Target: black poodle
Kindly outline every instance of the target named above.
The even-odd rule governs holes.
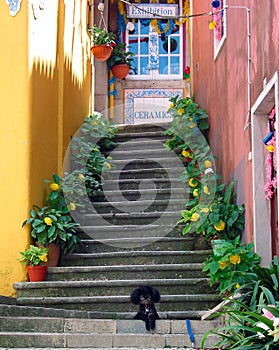
[[[146,330],[149,331],[154,331],[156,325],[155,323],[159,316],[156,310],[154,303],[158,303],[160,300],[160,294],[158,290],[152,287],[147,285],[143,285],[135,289],[131,294],[130,299],[133,304],[139,305],[139,309],[138,313],[134,317],[134,319],[139,319],[145,322]]]

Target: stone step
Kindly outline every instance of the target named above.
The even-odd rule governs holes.
[[[170,168],[154,167],[155,168],[137,169],[133,169],[133,168],[125,170],[121,169],[114,169],[106,171],[103,175],[104,177],[104,181],[118,179],[152,179],[157,178],[155,179],[168,178],[175,178],[181,175],[181,172],[174,168]],[[181,188],[183,188],[182,185],[181,183]]]
[[[137,306],[131,304],[129,295],[123,296],[116,295],[86,296],[91,293],[88,293],[84,296],[63,296],[64,290],[60,286],[60,296],[36,296],[24,297],[18,296],[17,301],[18,305],[28,305],[48,307],[71,310],[82,310],[98,312],[101,316],[105,312],[137,312]],[[220,297],[215,294],[206,294],[189,295],[182,294],[174,295],[169,295],[165,294],[161,296],[161,302],[156,306],[159,316],[161,312],[167,313],[177,311],[186,311],[193,317],[202,311],[211,309],[217,305],[220,301]],[[36,281],[31,284],[37,283]]]
[[[126,264],[122,265],[98,266],[54,267],[48,268],[47,281],[74,281],[97,280],[115,280],[116,278],[120,280],[129,279],[146,279],[146,277],[153,279],[160,279],[164,278],[168,279],[170,277],[178,279],[191,279],[186,283],[193,287],[192,292],[200,293],[202,289],[210,283],[205,274],[201,271],[204,265],[200,263],[190,264],[166,264],[152,265],[148,264],[142,265],[130,265]],[[189,293],[189,291],[185,290],[185,293]]]
[[[167,251],[165,250],[174,251],[181,250],[188,251],[192,250],[193,251],[197,250],[208,249],[208,244],[203,237],[199,235],[195,236],[188,235],[184,237],[138,237],[122,239],[117,238],[94,240],[96,239],[82,239],[80,245],[75,246],[75,253],[95,253],[116,251],[120,251],[122,250],[127,251],[131,250],[150,251],[154,250],[157,251]]]
[[[164,149],[168,152],[164,144],[169,138],[169,136],[167,136],[161,135],[160,137],[156,137],[154,138],[151,136],[143,138],[137,137],[135,138],[134,139],[132,135],[129,139],[125,138],[123,141],[123,134],[121,135],[117,134],[114,138],[114,140],[115,144],[111,147],[111,151],[118,150],[118,149],[122,151],[125,150],[145,150],[154,149],[152,150],[160,149]]]
[[[174,236],[180,234],[182,230],[182,226],[176,226],[176,220],[168,225],[163,222],[161,218],[154,222],[158,224],[140,225],[116,225],[112,224],[107,226],[80,226],[81,230],[91,237],[98,240],[111,239],[118,239],[119,241],[123,239],[131,239],[140,237],[149,239],[154,238],[154,240],[167,235]]]
[[[113,158],[110,162],[112,166],[115,169],[122,169],[126,170],[135,169],[143,169],[162,168],[167,169],[171,168],[178,167],[182,169],[183,160],[181,160],[177,157],[172,156],[167,153],[166,154],[164,158],[156,157],[157,156],[150,157],[146,159],[134,159],[126,160],[128,159],[118,160],[113,160]],[[184,171],[177,170],[177,173],[181,174]]]
[[[143,188],[144,184],[140,184],[140,187],[136,189],[119,189],[109,190],[105,189],[104,191],[98,191],[97,195],[94,198],[94,202],[99,202],[110,201],[114,202],[127,201],[136,201],[145,199],[148,200],[160,200],[172,198],[175,199],[184,199],[185,203],[189,195],[189,191],[183,187],[179,188],[158,188],[154,189],[150,187],[146,189]]]
[[[30,348],[34,347],[47,348],[93,348],[112,349],[123,348],[127,349],[138,348],[146,348],[150,349],[155,348],[185,347],[193,346],[188,335],[185,321],[173,320],[157,320],[155,334],[150,334],[145,331],[145,327],[143,322],[138,320],[84,320],[56,318],[50,319],[38,318],[0,318],[0,346],[10,348],[23,347]],[[198,321],[192,320],[191,325],[192,331],[195,337],[195,345],[199,346],[202,338],[205,332],[220,325],[219,321]],[[216,342],[217,338],[211,336],[206,343],[207,347],[212,346]]]
[[[62,255],[60,262],[60,266],[93,266],[104,265],[125,264],[129,263],[132,264],[171,264],[194,263],[203,263],[212,251],[204,249],[205,250],[189,251],[172,251],[168,250],[164,251],[132,251],[134,250],[127,251],[92,253],[85,254],[81,253],[77,253]]]
[[[105,298],[115,295],[120,296],[129,296],[133,290],[141,285],[151,285],[159,290],[162,296],[167,295],[188,293],[189,296],[197,295],[205,292],[209,293],[216,293],[209,288],[209,280],[201,275],[201,271],[197,267],[195,270],[196,275],[201,276],[197,278],[152,278],[147,272],[145,278],[137,279],[119,279],[115,280],[111,279],[95,280],[91,279],[85,280],[69,280],[65,281],[61,280],[53,280],[41,282],[18,282],[14,284],[14,287],[17,291],[17,302],[20,298],[29,297],[58,297],[62,295],[63,297],[92,296],[96,297],[101,296]]]
[[[78,219],[79,223],[83,226],[103,226],[104,223],[116,225],[146,225],[153,224],[158,218],[164,224],[168,224],[171,222],[177,223],[181,216],[180,212],[174,211],[159,211],[155,212],[144,212],[140,213],[134,212],[124,213],[117,213],[87,214],[79,214]]]
[[[150,124],[146,123],[138,124],[132,124],[126,125],[128,124],[122,124],[116,125],[117,129],[116,137],[117,136],[123,134],[127,135],[128,134],[141,133],[146,134],[152,132],[161,132],[161,133],[168,129],[170,127],[170,123],[168,122],[161,122],[163,123]]]
[[[157,141],[157,142],[150,143],[150,149],[147,148],[143,151],[140,147],[140,145],[136,145],[138,149],[133,149],[129,148],[130,142],[125,142],[126,148],[122,150],[122,145],[120,145],[110,152],[107,153],[107,155],[111,156],[113,160],[125,160],[127,161],[137,159],[146,159],[159,158],[161,159],[169,157],[178,157],[175,151],[167,151],[166,149],[161,142]],[[134,143],[133,146],[135,146]]]
[[[113,180],[106,180],[102,187],[104,192],[109,191],[123,191],[127,190],[129,191],[133,190],[148,189],[160,191],[158,190],[162,189],[179,188],[182,190],[184,189],[181,182],[178,177],[181,173],[178,174],[178,176],[173,178],[167,177],[156,178],[156,177],[145,179],[137,178],[133,178]]]
[[[95,210],[99,213],[122,213],[120,212],[129,213],[135,213],[163,211],[177,211],[181,219],[180,211],[185,209],[185,199],[170,199],[168,200],[145,200],[133,201],[107,202],[99,202],[93,203]]]

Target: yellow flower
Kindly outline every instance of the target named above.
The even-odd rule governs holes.
[[[209,160],[205,160],[204,163],[204,167],[207,168],[211,168],[212,166],[212,162]]]
[[[173,108],[174,107],[174,103],[171,103],[169,107],[169,108]]]
[[[228,266],[228,262],[226,261],[220,261],[218,265],[219,265],[219,268],[223,270],[224,269]]]
[[[222,220],[221,219],[218,225],[214,225],[214,227],[217,231],[221,231],[224,230],[225,226],[225,222]]]
[[[193,194],[194,197],[198,197],[199,196],[199,192],[198,189],[194,189]]]
[[[53,191],[57,191],[59,189],[59,185],[56,183],[52,183],[51,182],[50,187]]]
[[[206,208],[203,208],[199,211],[206,213],[210,212],[209,211],[209,208],[205,207]]]
[[[209,25],[209,29],[211,30],[215,29],[216,25],[216,23],[214,20],[210,22]]]
[[[236,289],[240,288],[240,284],[238,283],[236,283],[235,287]]]
[[[184,113],[184,109],[183,108],[179,108],[178,110],[178,114],[181,115]]]
[[[208,186],[205,185],[203,189],[203,192],[208,195],[210,195],[210,193],[208,189]]]
[[[78,176],[80,180],[83,180],[84,179],[84,175],[80,173]]]
[[[70,210],[74,211],[76,208],[76,207],[75,203],[71,202],[70,205]]]
[[[271,153],[275,152],[274,151],[274,146],[273,145],[270,145],[266,146],[267,150]]]
[[[193,118],[189,118],[189,121],[193,121]]]
[[[92,124],[91,125],[95,126],[99,124],[95,121],[94,121],[90,123]]]
[[[186,150],[183,150],[182,152],[182,156],[186,158],[189,157],[190,157],[190,152]]]
[[[189,183],[190,188],[191,187],[195,187],[198,186],[198,181],[196,179],[192,178],[190,178]]]
[[[107,162],[105,162],[105,165],[107,169],[111,169],[111,164]]]
[[[190,219],[191,221],[196,222],[199,220],[200,215],[197,213],[193,213]]]
[[[52,225],[53,220],[51,218],[47,217],[45,217],[44,220],[45,224],[49,226],[53,226]]]
[[[237,254],[233,254],[235,255],[231,255],[230,258],[230,262],[234,265],[239,264],[241,261],[241,259],[239,255]]]
[[[46,262],[47,262],[48,259],[47,254],[42,254],[44,255],[40,255],[39,258],[41,261]]]

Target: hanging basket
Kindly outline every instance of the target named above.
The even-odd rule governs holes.
[[[32,282],[44,281],[45,279],[46,274],[47,270],[47,266],[43,266],[37,265],[39,266],[34,266],[28,265],[27,268],[28,273],[29,281]]]
[[[100,61],[105,61],[109,58],[111,54],[113,49],[111,46],[107,45],[96,45],[92,47],[91,50],[95,58]]]
[[[130,68],[127,64],[118,64],[111,67],[112,74],[118,79],[123,79],[128,75]]]

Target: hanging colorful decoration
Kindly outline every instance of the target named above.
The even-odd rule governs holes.
[[[212,2],[213,10],[213,18],[209,25],[209,29],[214,29],[215,39],[218,41],[220,41],[222,37],[222,20],[223,20],[222,16],[221,5],[220,1],[214,1]],[[218,5],[220,6],[217,6]]]
[[[174,25],[179,26],[183,24],[187,21],[188,17],[186,16],[190,14],[190,11],[189,0],[184,0],[183,11],[181,18],[179,19],[172,20],[168,20],[166,27],[163,29],[161,20],[157,18],[152,19],[151,22],[155,29],[158,34],[160,35],[162,34],[167,35],[171,34],[175,27],[176,26]],[[120,32],[124,32],[125,31],[128,24],[129,23],[134,23],[134,18],[132,21],[128,21],[127,19],[124,2],[120,1],[117,1],[118,9],[118,28]],[[172,4],[176,3],[176,0],[167,0],[167,4]],[[153,3],[157,3],[157,0],[152,0],[149,2]],[[140,0],[135,0],[135,3],[140,3]],[[115,0],[110,0],[112,4],[113,2],[114,4]],[[188,23],[189,25],[189,20]]]
[[[272,198],[277,188],[277,166],[276,143],[276,134],[274,126],[275,122],[275,108],[273,108],[269,115],[267,129],[267,135],[263,141],[266,147],[266,176],[267,180],[264,188],[265,194],[265,198],[269,200]]]
[[[186,67],[183,74],[184,79],[188,82],[190,81],[190,66],[186,66]]]

